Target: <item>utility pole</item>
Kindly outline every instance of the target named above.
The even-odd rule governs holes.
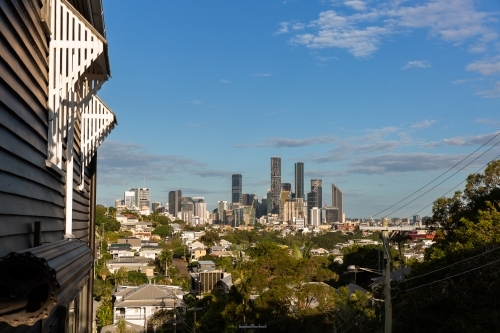
[[[386,217],[383,220],[383,225],[386,229],[382,231],[384,250],[384,263],[385,267],[384,274],[384,282],[385,316],[385,328],[384,333],[392,333],[392,307],[390,279],[391,270],[390,265],[390,260],[389,233],[389,221]]]
[[[191,308],[187,310],[190,311],[194,311],[194,320],[193,333],[196,333],[196,312],[200,310],[202,310],[202,308]]]

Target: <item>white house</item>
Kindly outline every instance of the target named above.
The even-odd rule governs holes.
[[[116,300],[114,304],[113,315],[114,313],[114,323],[121,319],[123,319],[130,323],[145,327],[148,319],[157,311],[162,309],[169,310],[176,309],[183,312],[186,306],[183,300],[184,293],[181,287],[177,286],[173,286],[149,284],[145,284],[140,286],[120,286],[114,294]]]

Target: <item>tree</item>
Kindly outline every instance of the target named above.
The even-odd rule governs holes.
[[[200,239],[200,240],[204,245],[209,246],[215,245],[216,243],[220,242],[220,238],[219,233],[214,231],[209,230],[205,232],[205,233]]]
[[[164,240],[166,236],[170,235],[171,233],[171,228],[170,226],[160,225],[152,231],[152,234],[156,234],[160,236],[162,240]]]
[[[127,268],[122,266],[114,273],[114,279],[115,285],[123,285],[127,282],[128,276],[128,270]]]
[[[174,319],[174,315],[175,311],[173,310],[172,310],[161,309],[157,311],[149,318],[149,324],[157,328],[161,328],[165,326],[170,323],[172,323]]]
[[[97,322],[99,327],[103,327],[109,325],[113,323],[113,305],[111,301],[110,300],[106,300],[101,303],[101,305],[97,308],[96,313]]]
[[[395,287],[396,291],[394,303],[394,331],[403,330],[408,333],[419,331],[418,324],[423,322],[435,332],[465,332],[500,331],[500,320],[496,312],[500,304],[500,286],[498,282],[500,275],[500,254],[497,250],[500,246],[500,161],[494,161],[488,165],[483,174],[475,174],[468,177],[464,192],[457,192],[450,198],[439,198],[434,202],[433,215],[429,222],[430,226],[437,229],[437,242],[426,252],[424,261],[412,264],[412,275]]]
[[[149,281],[148,277],[143,273],[135,271],[128,271],[127,276],[127,284],[132,285],[138,286],[144,284],[148,283]]]

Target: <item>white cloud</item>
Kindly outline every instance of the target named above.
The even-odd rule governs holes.
[[[313,145],[320,144],[325,144],[333,142],[336,138],[332,136],[321,136],[319,137],[315,137],[303,139],[278,138],[270,138],[266,140],[267,141],[258,145],[260,147],[273,147],[277,148],[290,147],[300,147]]]
[[[436,122],[435,120],[425,120],[419,123],[416,123],[411,126],[411,128],[416,129],[422,129],[426,128],[430,126]]]
[[[275,32],[275,36],[276,35],[287,33],[289,32],[288,27],[289,23],[287,22],[282,22],[278,25],[280,25],[280,28]]]
[[[424,60],[425,61],[410,61],[403,67],[402,68],[403,70],[411,68],[426,68],[430,67],[430,63],[429,62]]]
[[[195,105],[200,105],[202,102],[199,100],[191,100],[193,101],[188,101],[187,103]]]
[[[475,71],[480,73],[483,75],[487,76],[496,74],[500,73],[500,56],[497,56],[491,59],[479,61],[474,62],[466,66],[466,70],[469,71]]]
[[[261,77],[271,77],[272,75],[268,73],[260,73],[258,74],[254,74],[254,76]]]
[[[491,119],[483,118],[479,118],[474,121],[477,123],[482,123],[486,124],[495,125],[495,126],[500,125],[500,121],[493,120]]]
[[[222,79],[218,81],[221,83],[232,83],[232,81],[226,79]]]
[[[225,178],[232,173],[228,171],[214,170],[207,168],[207,164],[197,160],[176,155],[163,155],[150,153],[141,145],[110,140],[106,140],[100,148],[100,154],[98,155],[99,171],[99,181],[101,184],[126,185],[127,182],[132,182],[146,178],[149,181],[160,181],[177,177],[180,175],[193,175],[203,177]]]
[[[296,24],[295,22],[292,26],[292,29],[295,30],[303,30],[305,28],[305,24],[298,22]]]
[[[345,5],[359,11],[363,11],[366,10],[366,3],[360,0],[347,0],[349,1],[345,1],[344,4]]]
[[[494,83],[490,89],[488,89],[476,92],[475,95],[485,98],[499,98],[500,96],[500,81],[498,81]]]
[[[406,172],[427,171],[431,171],[447,169],[463,159],[462,155],[433,154],[423,153],[392,153],[375,156],[371,156],[360,159],[350,164],[349,171],[351,173],[376,174],[382,174],[390,172]]]
[[[409,6],[406,1],[380,2],[368,9],[366,2],[358,0],[344,1],[344,5],[363,11],[350,15],[332,10],[320,12],[318,19],[313,21],[306,25],[311,31],[293,36],[289,41],[293,44],[317,49],[328,48],[336,48],[345,49],[356,57],[367,57],[377,50],[383,39],[395,34],[411,32],[416,29],[424,29],[428,31],[431,37],[438,38],[456,45],[469,42],[471,52],[483,52],[489,44],[497,39],[498,35],[490,25],[493,20],[492,14],[476,10],[474,0],[432,0],[419,5]],[[288,32],[288,25],[283,25],[279,31]]]
[[[467,82],[470,80],[464,79],[458,79],[453,81],[452,80],[452,84],[462,84]]]
[[[337,60],[339,58],[335,57],[328,57],[320,56],[316,56],[315,59],[320,60],[318,61],[325,62],[333,59]]]
[[[455,137],[447,139],[444,139],[443,142],[448,145],[457,146],[463,146],[482,145],[498,135],[500,132],[496,132],[487,134],[482,135],[465,137]],[[493,140],[495,142],[489,142],[488,146],[489,145],[491,145],[497,141]]]

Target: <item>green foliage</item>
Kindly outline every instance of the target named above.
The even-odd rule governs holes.
[[[128,277],[128,272],[127,268],[123,267],[120,267],[113,275],[113,280],[114,278],[115,285],[125,285],[127,281]]]
[[[205,234],[200,239],[200,240],[203,244],[207,246],[211,246],[214,245],[220,241],[220,237],[218,232],[209,230],[205,232]]]
[[[162,240],[166,238],[165,237],[171,234],[171,227],[168,225],[160,225],[152,231],[152,234],[156,234],[160,236]]]
[[[127,284],[130,285],[134,285],[136,286],[148,283],[150,281],[149,280],[146,275],[146,274],[135,271],[128,271],[127,278]]]
[[[96,205],[96,214],[95,221],[97,230],[101,231],[104,224],[105,231],[120,231],[120,223],[115,219],[116,215],[116,208],[108,213],[108,209],[101,205]]]
[[[161,328],[166,327],[167,324],[169,324],[173,323],[174,317],[174,313],[176,313],[172,310],[161,309],[157,311],[151,316],[148,323],[156,328]]]
[[[423,322],[435,332],[500,332],[500,319],[497,313],[500,306],[500,286],[498,282],[500,275],[500,230],[500,161],[495,161],[486,168],[484,174],[472,175],[468,177],[464,193],[458,192],[451,198],[440,198],[434,202],[433,216],[429,224],[434,227],[441,226],[437,233],[438,240],[426,253],[424,262],[412,264],[412,275],[403,282],[396,286],[396,298],[394,302],[395,316],[394,331],[403,330],[408,333],[419,332],[418,324]]]
[[[111,301],[110,300],[106,300],[101,303],[101,305],[97,308],[96,313],[96,315],[97,323],[99,327],[103,327],[109,325],[113,323],[113,305]]]
[[[249,248],[246,253],[252,258],[264,257],[268,257],[274,255],[276,251],[285,256],[288,254],[279,247],[279,246],[272,242],[268,241],[264,241],[260,242],[254,247]]]
[[[94,281],[93,295],[96,300],[101,301],[111,301],[112,297],[113,287],[113,285],[110,280],[102,280],[98,278],[97,277]]]

